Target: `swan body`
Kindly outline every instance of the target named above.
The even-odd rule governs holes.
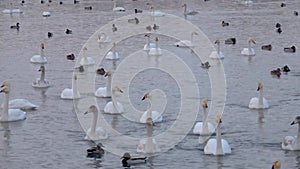
[[[114,4],[113,11],[116,12],[125,12],[125,8],[123,7],[118,7],[117,8],[116,3],[114,0]]]
[[[111,93],[112,101],[108,102],[105,106],[104,111],[104,113],[113,114],[120,114],[124,112],[124,108],[122,104],[120,102],[116,102],[115,96],[115,92],[117,91],[121,93],[123,93],[123,91],[118,87],[114,87],[112,90],[112,95]]]
[[[217,40],[216,39],[215,44],[217,44],[217,51],[213,51],[210,55],[209,57],[212,59],[224,59],[224,55],[223,54],[220,50],[220,42],[221,41]]]
[[[211,135],[213,132],[214,134],[215,128],[211,123],[207,122],[207,115],[208,117],[207,110],[207,101],[205,100],[204,99],[202,103],[203,111],[203,122],[197,122],[195,126],[194,127],[193,132],[194,134],[207,135]]]
[[[291,124],[292,125],[298,124],[298,132],[296,137],[292,136],[286,136],[283,140],[282,144],[281,145],[282,149],[287,150],[300,150],[300,122],[299,124],[300,120],[300,116],[297,116]]]
[[[29,60],[33,63],[41,63],[42,64],[47,63],[47,59],[44,54],[44,50],[43,52],[44,48],[44,43],[41,43],[40,48],[41,48],[40,55],[35,55]]]
[[[32,84],[33,87],[40,88],[46,88],[50,86],[49,81],[45,79],[45,68],[44,66],[40,66],[39,72],[40,70],[41,74],[40,78],[37,78],[36,81],[35,80]]]
[[[147,119],[149,118],[153,119],[154,124],[155,123],[158,122],[162,122],[163,120],[163,118],[160,113],[156,111],[152,111],[152,106],[151,97],[148,93],[143,96],[142,100],[148,99],[149,103],[148,101],[148,107],[147,111],[144,112],[140,119],[140,123],[147,123]]]
[[[76,73],[73,77],[73,87],[72,89],[68,88],[65,88],[62,92],[60,96],[63,99],[77,99],[81,98],[80,94],[77,88],[77,77]]]
[[[19,9],[4,9],[2,12],[2,13],[7,14],[19,13],[23,13],[24,12]]]
[[[243,50],[241,52],[242,55],[250,56],[254,56],[255,54],[255,50],[251,47],[251,43],[255,44],[255,42],[251,37],[248,42],[248,48],[243,48]]]
[[[107,139],[108,137],[107,133],[105,129],[101,127],[97,127],[96,129],[98,117],[98,110],[96,106],[94,105],[93,105],[89,107],[89,109],[84,114],[93,113],[92,125],[91,128],[88,129],[87,134],[85,137],[86,140],[91,140],[95,141],[96,140]]]
[[[191,40],[182,40],[175,43],[173,44],[177,47],[193,47],[194,46],[193,41],[193,37],[194,35],[198,35],[198,33],[196,32],[192,32],[191,35]]]
[[[106,87],[102,87],[98,88],[95,92],[95,96],[98,97],[111,97],[111,76],[110,72],[106,72],[104,76],[107,77],[108,77],[107,84],[106,82]]]
[[[112,47],[111,51],[109,51],[105,57],[105,59],[112,60],[117,60],[121,57],[119,57],[119,53],[115,51],[115,47],[116,45],[117,44],[113,43],[113,47]]]
[[[161,48],[158,47],[158,39],[156,36],[155,41],[155,48],[150,48],[149,53],[150,56],[158,56],[162,55],[162,52]]]
[[[263,97],[263,93],[262,84],[260,83],[258,83],[258,86],[257,91],[259,91],[259,93],[258,97],[251,98],[249,105],[249,108],[252,109],[265,109],[269,108],[269,105],[267,100]]]
[[[38,106],[34,104],[33,104],[27,100],[25,99],[12,99],[14,100],[10,100],[9,103],[9,108],[14,109],[30,110],[33,110],[38,108]]]
[[[110,43],[111,41],[110,37],[108,36],[104,33],[100,33],[98,36],[97,42],[100,43]]]
[[[42,14],[43,17],[50,17],[51,15],[51,13],[47,11],[44,11]]]
[[[221,115],[218,115],[217,118],[216,139],[209,139],[207,143],[204,148],[204,152],[205,154],[220,155],[230,154],[231,152],[231,148],[227,141],[221,138],[221,136],[220,125],[222,121],[221,120]]]
[[[90,65],[94,65],[95,63],[94,59],[91,57],[87,57],[86,54],[87,49],[88,48],[84,47],[83,52],[83,57],[80,61],[80,65],[85,65],[89,66]]]

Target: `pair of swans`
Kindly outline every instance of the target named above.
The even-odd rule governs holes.
[[[210,55],[209,57],[212,59],[224,59],[224,55],[223,54],[220,50],[220,41],[218,38],[215,42],[215,43],[217,46],[217,51],[213,51]]]
[[[250,56],[254,56],[255,55],[255,51],[252,47],[251,44],[256,44],[255,40],[251,38],[248,40],[248,47],[247,48],[243,48],[243,50],[241,52],[242,55]]]
[[[265,109],[269,108],[269,106],[268,102],[263,96],[263,88],[262,83],[259,82],[258,84],[257,91],[259,91],[258,97],[255,97],[251,98],[249,105],[249,108],[252,109]]]
[[[67,100],[73,99],[77,99],[81,98],[81,96],[78,90],[77,85],[77,74],[74,74],[73,77],[72,86],[73,84],[72,88],[65,88],[62,92],[60,96],[63,99],[69,99]]]
[[[192,32],[191,35],[191,39],[189,40],[182,40],[175,43],[173,44],[177,47],[193,47],[194,46],[193,41],[193,39],[194,35],[198,35],[198,33],[196,32]]]
[[[282,149],[287,150],[300,150],[300,116],[298,116],[292,121],[291,125],[299,124],[298,125],[298,132],[296,137],[292,136],[286,136],[283,140],[282,144],[281,145]]]
[[[41,74],[40,78],[37,78],[36,81],[35,80],[32,84],[33,87],[38,88],[46,88],[50,86],[49,81],[45,79],[45,66],[42,65],[38,71],[42,73]]]
[[[30,62],[32,63],[36,63],[43,64],[47,63],[47,59],[45,55],[44,54],[44,43],[41,43],[40,46],[40,55],[33,55],[35,56],[31,57]]]

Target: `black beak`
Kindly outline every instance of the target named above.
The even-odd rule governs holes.
[[[292,125],[296,124],[294,121],[290,124]]]
[[[221,118],[219,123],[223,123],[222,122]]]
[[[258,91],[261,89],[258,87],[257,90]]]
[[[122,92],[124,91],[120,90],[121,93],[124,93]]]
[[[85,112],[84,115],[88,114],[88,112]]]
[[[145,100],[146,98],[147,97],[143,96],[142,100]]]

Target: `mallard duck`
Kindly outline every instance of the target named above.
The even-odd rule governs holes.
[[[296,47],[294,46],[290,47],[288,47],[284,48],[284,52],[293,53],[297,52],[296,51]]]
[[[53,33],[49,32],[48,31],[47,35],[49,39],[52,37],[53,37]]]
[[[96,147],[94,147],[87,149],[87,157],[90,158],[101,158],[104,154],[105,152],[103,148],[104,146],[103,147],[102,143],[98,143]]]
[[[266,50],[271,51],[272,49],[272,45],[270,44],[266,45],[264,45],[260,48],[263,50]]]
[[[145,163],[147,162],[147,157],[143,157],[135,158],[131,157],[131,155],[127,152],[119,159],[122,159],[122,166],[125,167],[129,167],[134,164]]]
[[[294,11],[294,15],[297,16],[298,16],[298,12],[296,11]]]
[[[280,160],[275,160],[272,164],[272,168],[270,169],[280,169],[281,167],[281,165]]]
[[[11,29],[15,29],[19,30],[20,25],[19,27],[20,24],[19,23],[15,23],[17,24],[15,25],[10,26]]]
[[[84,7],[85,10],[92,10],[92,6],[87,6],[89,7]]]
[[[96,73],[99,75],[103,75],[107,72],[103,69],[105,68],[100,68],[96,70]]]
[[[290,68],[286,65],[285,66],[281,68],[281,71],[286,73],[289,72],[290,72]]]
[[[232,44],[232,45],[236,44],[236,38],[229,38],[225,40],[225,44]]]
[[[66,56],[67,60],[75,60],[75,56],[72,52],[72,54],[69,54]]]
[[[115,32],[117,31],[117,26],[116,28],[115,24],[112,24],[112,31]]]
[[[140,13],[144,12],[143,11],[135,8],[135,10],[134,8],[135,14]]]
[[[282,33],[282,30],[280,26],[279,28],[277,28],[276,32],[280,34]]]
[[[203,68],[208,69],[210,66],[211,68],[211,66],[208,61],[204,63],[201,63],[201,68]]]
[[[279,78],[281,75],[281,69],[279,68],[275,69],[277,70],[273,70],[269,73],[271,73],[271,75],[276,76]]]
[[[134,17],[136,18],[130,19],[128,19],[128,23],[133,23],[138,24],[139,22],[138,18]]]
[[[285,3],[280,3],[282,4],[279,6],[284,7],[287,5]]]

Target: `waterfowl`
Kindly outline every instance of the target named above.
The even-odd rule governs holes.
[[[294,15],[297,16],[298,16],[298,12],[296,11],[294,11]]]
[[[274,76],[277,76],[279,79],[281,75],[281,70],[282,69],[278,68],[277,69],[270,71],[270,74]]]
[[[98,38],[97,42],[100,43],[110,43],[111,41],[110,37],[108,36],[104,33],[100,33],[98,36]]]
[[[103,148],[104,146],[103,147],[102,143],[99,143],[95,146],[97,147],[94,147],[87,149],[87,157],[90,158],[101,158],[104,154],[105,152]]]
[[[286,73],[289,72],[290,72],[290,68],[286,65],[285,66],[281,68],[281,71]]]
[[[115,32],[117,31],[117,26],[116,28],[115,24],[112,24],[112,31]]]
[[[74,69],[79,71],[80,72],[84,72],[84,66],[82,65],[78,66],[80,67],[75,67]]]
[[[105,59],[112,60],[117,60],[121,57],[119,57],[119,53],[117,51],[116,53],[115,46],[116,48],[116,44],[114,41],[113,43],[113,47],[112,45],[111,51],[110,51],[106,54]]]
[[[65,33],[68,34],[72,34],[72,30],[68,29],[66,29]]]
[[[85,10],[92,10],[92,6],[87,6],[89,7],[84,7]]]
[[[263,50],[271,51],[272,49],[272,45],[270,44],[266,45],[262,45],[261,48]]]
[[[279,6],[284,7],[287,5],[285,3],[280,3],[282,4]]]
[[[300,123],[299,123],[300,121],[300,116],[296,116],[296,118],[292,121],[291,125],[293,125],[298,124],[298,132],[296,137],[292,136],[286,136],[283,140],[282,144],[281,145],[282,149],[287,150],[300,150]]]
[[[223,19],[222,23],[222,27],[229,26],[229,23],[224,21]]]
[[[222,124],[221,116],[222,115],[218,114],[216,120],[217,124],[216,131],[216,139],[209,139],[207,143],[204,148],[204,152],[205,154],[220,155],[230,154],[231,152],[231,148],[227,141],[226,140],[221,138],[221,122]]]
[[[118,92],[123,93],[123,91],[117,86],[115,86],[112,90],[111,96],[112,100],[113,101],[111,101],[106,104],[104,109],[104,113],[113,114],[120,114],[124,112],[124,110],[123,105],[119,102],[117,102],[115,96],[115,92]]]
[[[53,37],[53,33],[49,32],[48,31],[47,35],[49,39],[52,37]]]
[[[40,63],[42,64],[47,63],[47,59],[45,55],[44,54],[44,43],[41,43],[40,46],[41,51],[40,49],[40,55],[35,55],[30,59],[31,63]]]
[[[159,29],[159,26],[156,24],[153,25],[153,30],[155,31]]]
[[[134,10],[135,14],[140,13],[144,12],[143,11],[135,8]]]
[[[42,14],[43,17],[50,17],[51,15],[51,13],[47,11],[44,11]]]
[[[58,3],[61,5],[64,3],[61,1]]]
[[[107,77],[107,80],[106,87],[99,87],[95,92],[95,96],[98,97],[111,97],[111,82],[112,78],[111,77],[111,73],[107,71],[106,73],[105,71],[104,77]]]
[[[291,53],[295,53],[296,51],[296,47],[294,46],[290,47],[288,47],[284,48],[284,52]]]
[[[243,50],[241,52],[242,55],[253,56],[255,55],[255,50],[251,47],[251,43],[255,44],[255,43],[254,39],[250,38],[248,41],[248,48],[243,48]]]
[[[273,160],[272,167],[271,169],[280,169],[281,168],[281,164],[280,160],[275,160],[274,162]]]
[[[281,26],[281,24],[280,23],[276,23],[275,27],[278,28],[282,27]]]
[[[44,1],[42,0],[39,2],[42,4],[44,4]]]
[[[72,85],[73,85],[71,89],[70,88],[66,88],[62,91],[61,96],[60,94],[61,99],[77,99],[81,98],[81,96],[77,88],[77,76],[78,75],[74,74],[72,79],[73,81],[72,80]]]
[[[224,59],[224,55],[223,54],[220,50],[220,41],[217,39],[215,42],[215,43],[217,46],[217,51],[213,51],[210,55],[209,57],[212,59]]]
[[[147,26],[146,27],[147,32],[148,31],[152,31],[152,29],[151,25]]]
[[[276,32],[280,34],[282,33],[282,31],[281,27],[280,27],[276,29]]]
[[[26,119],[26,112],[23,111],[19,109],[10,109],[8,108],[9,102],[9,96],[10,90],[9,86],[3,86],[2,84],[0,91],[0,93],[4,93],[5,95],[4,103],[3,104],[3,108],[1,112],[0,121],[1,122],[10,122],[24,120]]]
[[[144,46],[143,50],[148,51],[152,48],[155,48],[155,44],[154,43],[150,43],[150,34],[146,33],[145,36],[147,39],[147,41],[145,45]]]
[[[16,29],[19,30],[20,26],[19,25],[21,24],[17,23],[15,24],[17,25],[13,25],[9,27],[12,29]]]
[[[130,19],[128,19],[128,23],[133,23],[138,24],[139,22],[138,18],[134,17],[136,18]]]
[[[23,11],[19,9],[12,9],[12,3],[10,3],[10,9],[4,9],[2,12],[2,13],[7,14],[19,13],[23,13]]]
[[[127,152],[119,159],[122,159],[122,166],[125,167],[131,167],[131,165],[142,163],[146,163],[147,161],[147,157],[143,157],[135,158],[131,157],[131,155]]]
[[[84,114],[93,113],[92,125],[91,128],[88,129],[87,134],[85,137],[86,140],[91,140],[95,141],[96,140],[107,139],[108,137],[107,133],[105,129],[101,127],[97,127],[98,113],[98,109],[95,105],[91,105],[88,109]]]
[[[148,99],[148,108],[143,114],[140,119],[140,123],[146,123],[148,118],[154,119],[153,120],[153,122],[158,123],[156,122],[161,122],[163,121],[163,117],[162,117],[161,113],[160,113],[156,111],[152,110],[152,101],[151,97],[149,93],[147,93],[143,96],[142,100]]]
[[[189,40],[181,40],[173,44],[177,47],[193,47],[194,46],[193,41],[193,39],[194,35],[198,35],[198,33],[196,32],[192,32],[191,35],[191,39]]]
[[[9,100],[8,104],[8,108],[10,109],[14,109],[29,110],[35,110],[39,107],[37,105],[33,104],[27,100],[25,99],[11,99],[13,100]],[[5,87],[9,92],[7,93],[8,95],[11,90],[11,86],[9,82],[10,81],[5,81],[3,82],[1,87],[3,88]],[[5,106],[5,104],[1,106],[4,108]]]
[[[97,69],[96,72],[98,75],[105,75],[106,72],[105,72],[104,68],[99,68],[101,69]]]
[[[36,81],[35,80],[32,84],[33,87],[40,88],[46,88],[50,86],[49,82],[46,78],[45,80],[45,66],[42,65],[38,71],[41,72],[40,78],[37,78]]]
[[[94,65],[95,63],[94,59],[91,57],[87,57],[86,54],[87,49],[85,46],[83,49],[83,57],[80,61],[80,65],[87,66]]]
[[[201,63],[201,68],[203,68],[208,69],[210,66],[211,68],[211,66],[208,61],[204,63]]]
[[[150,48],[149,53],[150,56],[157,56],[162,55],[162,51],[160,47],[159,49],[158,41],[158,37],[155,37],[155,48]]]
[[[259,91],[258,97],[255,97],[251,98],[249,105],[249,108],[252,109],[265,109],[269,108],[269,106],[268,102],[263,96],[263,87],[261,83],[259,82],[258,84],[257,91]]]
[[[116,1],[114,1],[113,11],[116,12],[125,12],[125,8],[123,7],[117,7],[116,5]]]
[[[236,38],[229,38],[225,40],[225,44],[232,44],[232,45],[236,44]]]
[[[75,3],[73,4],[77,4],[81,1],[77,0],[72,1]]]
[[[140,140],[138,145],[137,148],[137,152],[140,153],[153,153],[160,152],[160,149],[155,139],[152,135],[153,131],[153,122],[151,117],[149,117],[148,119],[147,117],[146,123],[147,133],[147,137]]]
[[[212,124],[208,122],[208,115],[207,110],[208,106],[207,105],[207,101],[205,100],[202,101],[203,113],[203,117],[202,115],[203,119],[202,122],[197,122],[194,127],[193,129],[193,133],[196,134],[200,134],[201,136],[206,135],[212,135],[210,134],[214,133],[215,129],[213,125]]]
[[[165,16],[165,13],[162,12],[157,10],[154,10],[154,8],[152,5],[150,8],[150,15],[153,17],[160,17]]]
[[[199,13],[196,11],[187,11],[187,4],[183,4],[182,7],[184,7],[184,15],[195,15]]]
[[[67,60],[75,60],[75,56],[72,52],[71,54],[69,54],[66,56]]]

